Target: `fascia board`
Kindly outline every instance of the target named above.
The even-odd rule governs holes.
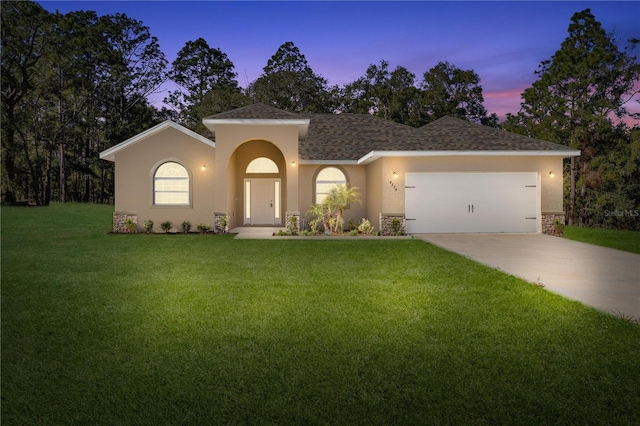
[[[298,131],[300,139],[304,139],[306,136],[310,122],[310,119],[218,119],[205,118],[202,121],[205,126],[215,135],[215,127],[218,125],[276,125],[274,126],[291,125],[298,126],[299,130]]]
[[[565,158],[579,156],[582,151],[570,149],[559,151],[542,150],[522,151],[465,151],[459,150],[453,151],[372,151],[360,158],[357,162],[359,164],[367,164],[382,157],[433,157],[456,156],[470,156],[493,157],[538,157],[542,156],[547,157],[560,157]]]
[[[359,165],[358,160],[300,160],[298,163],[301,165]]]

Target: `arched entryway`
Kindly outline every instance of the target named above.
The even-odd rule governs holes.
[[[274,144],[263,140],[255,140],[244,143],[237,148],[231,160],[234,164],[235,176],[234,183],[235,189],[229,192],[234,194],[235,211],[239,212],[241,216],[237,222],[238,226],[280,226],[284,223],[283,219],[286,202],[286,169],[284,155]]]

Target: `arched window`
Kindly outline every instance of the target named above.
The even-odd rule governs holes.
[[[258,157],[250,162],[246,169],[246,173],[279,173],[278,167],[274,161],[268,158],[264,157]]]
[[[187,171],[181,164],[174,162],[166,162],[158,167],[154,175],[154,205],[189,205],[189,176]]]
[[[322,203],[324,199],[331,189],[332,188],[338,185],[347,183],[346,176],[339,168],[333,167],[326,167],[319,172],[316,178],[315,185],[315,200],[316,204]]]

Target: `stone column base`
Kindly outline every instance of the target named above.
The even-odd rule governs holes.
[[[113,212],[113,233],[127,233],[126,223],[129,218],[136,224],[136,230],[138,227],[138,217],[137,212]]]
[[[296,225],[295,230],[296,234],[299,234],[301,229],[301,215],[299,211],[287,211],[285,214],[285,224],[287,232],[291,232],[291,221],[290,223],[291,218],[295,217],[296,219]]]
[[[214,212],[214,217],[213,232],[216,233],[226,233],[228,230],[228,213],[226,212]],[[220,222],[220,218],[222,218],[223,217],[227,217],[227,226],[223,229]]]
[[[387,236],[404,235],[406,232],[406,222],[405,215],[400,213],[380,213],[379,218],[379,228],[382,235]],[[398,231],[394,230],[394,219],[398,220],[397,230]]]
[[[557,236],[562,237],[562,234],[557,233],[554,227],[554,223],[557,219],[563,226],[565,223],[565,216],[564,211],[560,213],[542,213],[541,224],[542,222],[542,233],[545,234]]]

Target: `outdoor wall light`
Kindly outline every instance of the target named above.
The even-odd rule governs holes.
[[[394,171],[392,175],[393,175],[394,178],[397,178],[398,177],[398,173]]]
[[[297,164],[296,161],[292,161],[291,163],[291,167],[296,167]]]
[[[549,174],[550,178],[554,178],[555,176],[554,172],[553,171],[549,172]]]
[[[201,167],[201,170],[204,171],[206,170],[206,165],[203,164]]]

